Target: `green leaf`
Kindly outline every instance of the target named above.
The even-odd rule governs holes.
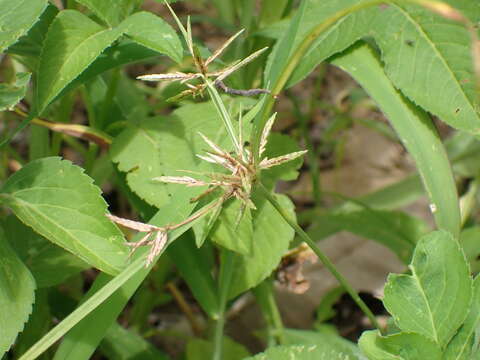
[[[117,318],[122,310],[153,267],[145,268],[145,256],[149,249],[141,248],[133,255],[135,260],[113,279],[105,274],[100,274],[83,299],[81,305],[32,347],[28,351],[20,360],[35,359],[63,336],[63,340],[53,360],[86,360],[90,358],[109,328]],[[150,224],[161,226],[178,222],[184,219],[191,211],[190,204],[181,203],[176,206],[171,206],[156,213],[154,217],[149,220]],[[183,228],[173,231],[169,236],[170,243],[174,241],[188,229],[188,225]],[[139,241],[143,235],[138,233],[133,241]]]
[[[467,316],[465,309],[469,308],[472,296],[472,281],[465,257],[458,244],[449,233],[442,231],[436,231],[425,236],[418,242],[410,267],[412,275],[400,274],[390,274],[384,290],[384,305],[392,315],[397,326],[402,330],[408,332],[416,332],[434,341],[439,346],[444,347],[454,335]]]
[[[141,336],[134,332],[124,328],[116,322],[114,322],[107,332],[105,337],[100,346],[100,351],[110,359],[123,360],[168,360],[169,358]]]
[[[32,310],[32,306],[34,299],[35,282],[30,272],[10,247],[5,237],[2,229],[0,228],[0,266],[0,308],[2,309],[0,313],[0,358],[10,348],[18,334],[23,328]]]
[[[455,335],[448,345],[443,360],[467,360],[477,358],[472,356],[472,352],[475,341],[476,333],[480,323],[480,278],[478,275],[474,281],[473,300],[465,322],[460,329]]]
[[[251,255],[241,256],[237,256],[230,292],[230,297],[233,297],[255,286],[268,277],[271,273],[278,265],[282,257],[289,248],[289,244],[294,236],[294,231],[282,218],[269,202],[254,197],[253,200],[258,210],[252,211],[253,223],[253,234],[252,251]],[[277,195],[277,198],[283,208],[287,210],[292,218],[295,218],[294,207],[291,201],[285,195]]]
[[[85,6],[89,9],[104,22],[111,27],[116,26],[134,10],[135,10],[136,6],[140,4],[140,0],[75,0],[79,3]]]
[[[176,110],[169,117],[159,117],[142,119],[128,124],[128,128],[115,138],[111,148],[112,160],[117,163],[119,170],[127,173],[127,182],[132,190],[147,202],[159,208],[174,203],[188,202],[191,198],[200,194],[206,188],[188,187],[178,184],[168,184],[151,180],[160,176],[180,176],[185,175],[182,170],[206,172],[219,171],[222,167],[209,164],[198,158],[195,154],[201,154],[208,147],[197,132],[201,132],[221,147],[228,149],[225,145],[231,146],[224,127],[220,125],[216,110],[211,103],[203,103],[184,106]]]
[[[4,111],[15,106],[19,102],[24,98],[27,90],[31,75],[30,73],[17,73],[15,83],[11,84],[0,83],[0,111]]]
[[[384,72],[380,62],[371,49],[366,44],[352,48],[331,62],[351,74],[378,104],[380,108],[385,114],[407,149],[415,160],[417,168],[422,178],[424,186],[431,202],[431,208],[438,228],[451,232],[454,236],[458,236],[460,227],[460,214],[456,186],[448,159],[441,140],[429,116],[424,112],[417,108],[401,95],[393,86],[391,82]]]
[[[125,34],[137,43],[157,52],[168,55],[171,58],[178,63],[182,60],[183,54],[183,47],[176,33],[172,27],[161,18],[150,12],[138,12],[127,18],[121,25],[124,29]]]
[[[236,252],[247,256],[251,254],[252,250],[253,234],[252,214],[250,209],[243,209],[244,212],[242,216],[242,209],[243,203],[236,199],[232,199],[224,204],[219,216],[215,224],[210,233],[211,240],[219,245]]]
[[[49,28],[44,44],[38,70],[38,81],[36,93],[38,110],[41,113],[58,94],[71,82],[77,77],[107,48],[122,35],[122,28],[105,29],[78,11],[72,10],[65,10],[59,13]]]
[[[271,158],[302,150],[294,139],[287,135],[277,133],[273,133],[269,136],[265,152],[265,157]],[[293,160],[266,170],[262,173],[262,177],[265,176],[269,178],[268,180],[282,180],[289,181],[297,179],[299,174],[298,169],[303,165],[303,156]]]
[[[316,345],[322,349],[329,349],[334,352],[343,354],[345,356],[352,359],[362,359],[363,357],[356,345],[336,334],[325,331],[310,331],[289,329],[285,329],[284,333],[286,340],[286,344],[293,345]]]
[[[466,257],[470,264],[471,271],[474,273],[480,272],[480,246],[479,242],[480,234],[480,226],[472,226],[474,227],[467,228],[462,231],[460,235],[460,243],[466,256]]]
[[[107,207],[105,202],[101,196],[100,189],[92,184],[92,179],[83,173],[83,169],[57,157],[52,157],[33,161],[11,176],[0,190],[0,201],[12,209],[16,216],[42,236],[71,252],[81,259],[103,271],[114,275],[126,266],[127,251],[122,234],[115,225],[106,218]]]
[[[4,222],[4,226],[6,237],[10,244],[34,276],[36,283],[38,287],[47,287],[57,285],[63,282],[72,276],[89,267],[89,265],[82,261],[77,257],[73,255],[49,241],[18,220],[15,216],[9,216]]]
[[[368,208],[358,210],[344,210],[340,209],[321,214],[314,218],[312,226],[308,232],[311,237],[317,240],[321,240],[341,231],[348,231],[359,236],[376,241],[386,246],[396,253],[401,260],[408,263],[411,258],[417,239],[427,231],[427,227],[424,222],[403,212],[399,211],[376,210]]]
[[[0,17],[0,52],[2,52],[8,47],[14,43],[33,26],[47,6],[47,0],[19,0],[15,1],[7,0],[0,0],[0,9],[2,9],[2,13]]]
[[[187,343],[186,352],[186,360],[210,360],[214,358],[214,346],[211,341],[207,341],[202,339],[194,338]],[[228,337],[224,335],[222,345],[222,358],[230,360],[241,360],[251,355],[250,354],[247,349],[242,345],[234,341]]]
[[[8,48],[7,53],[19,56],[20,61],[28,66],[31,71],[35,71],[37,70],[43,43],[50,25],[53,21],[59,11],[57,7],[51,4],[50,3],[32,28],[14,44]]]
[[[418,360],[422,359],[437,360],[443,359],[441,348],[435,343],[421,335],[414,333],[400,333],[384,337],[378,335],[378,331],[365,331],[362,335],[359,341],[359,345],[361,349],[367,356],[371,360]]]
[[[349,355],[335,350],[329,347],[322,347],[315,345],[291,345],[289,346],[278,346],[270,348],[264,352],[252,357],[246,358],[243,360],[317,360],[358,360],[358,357]]]

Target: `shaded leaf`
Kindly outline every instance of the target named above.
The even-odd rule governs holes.
[[[230,292],[230,297],[233,297],[255,286],[269,276],[278,265],[282,257],[289,248],[289,244],[295,235],[292,229],[277,212],[270,203],[255,196],[253,200],[258,210],[252,211],[253,225],[253,232],[252,251],[251,255],[241,256],[237,256]],[[291,217],[295,219],[294,207],[291,201],[285,195],[277,195],[277,199],[284,209],[289,212]]]
[[[73,275],[89,267],[89,265],[70,253],[36,233],[32,229],[21,222],[14,216],[9,216],[4,222],[5,235],[10,244],[34,276],[36,283],[38,287],[47,287],[57,285],[63,282]]]
[[[421,359],[438,360],[442,359],[442,350],[437,344],[421,335],[414,333],[401,333],[383,337],[378,335],[378,331],[365,331],[362,335],[359,341],[359,345],[361,349],[367,356],[371,360],[417,360]]]
[[[209,360],[214,358],[214,347],[212,341],[207,341],[202,339],[194,338],[187,343],[186,354],[186,360]],[[228,337],[224,335],[222,343],[222,358],[232,360],[240,360],[244,359],[250,355],[247,349],[242,345],[234,341]]]
[[[107,209],[106,204],[100,193],[100,189],[92,184],[92,179],[83,173],[83,169],[57,157],[51,157],[34,161],[28,164],[9,178],[0,190],[0,201],[12,209],[17,217],[47,239],[71,252],[94,267],[111,274],[117,274],[126,264],[127,252],[122,233],[105,216]]]
[[[469,261],[471,270],[474,274],[480,272],[480,226],[474,226],[472,227],[466,228],[461,232],[460,237],[460,243],[467,259]]]
[[[0,9],[2,9],[2,13],[0,17],[0,53],[2,51],[14,43],[33,26],[47,6],[47,0],[18,0],[14,1],[8,0],[0,0]]]
[[[35,282],[29,270],[21,261],[9,245],[5,237],[2,229],[0,227],[0,268],[0,307],[2,310],[0,313],[0,357],[10,348],[18,334],[23,328],[32,310],[32,306],[34,299]]]
[[[442,231],[437,231],[424,236],[417,244],[410,267],[412,275],[400,274],[390,274],[384,290],[385,297],[383,301],[386,308],[392,315],[397,326],[405,332],[414,332],[423,335],[443,347],[448,343],[466,318],[472,295],[472,282],[465,257],[458,244],[449,233]]]
[[[288,346],[278,346],[270,348],[264,352],[252,357],[246,358],[243,360],[320,360],[357,360],[358,357],[349,355],[331,348],[329,347],[322,347],[315,345],[290,345]]]
[[[55,97],[72,81],[77,77],[108,47],[123,34],[121,27],[113,29],[105,29],[78,11],[72,10],[65,10],[59,13],[49,28],[44,44],[38,69],[37,100],[38,109],[41,113]]]
[[[172,27],[161,18],[150,12],[138,12],[127,18],[121,25],[124,29],[125,34],[138,43],[150,49],[169,56],[171,58],[177,62],[181,62],[183,55],[183,47],[176,33]]]
[[[473,300],[465,322],[447,346],[444,357],[444,360],[467,360],[477,358],[472,356],[472,351],[474,347],[476,334],[480,323],[480,277],[477,276],[474,281]]]
[[[11,84],[0,83],[0,112],[13,107],[24,98],[27,90],[31,75],[30,73],[17,73],[15,83]]]
[[[112,27],[117,25],[125,18],[140,4],[142,0],[75,0],[79,3],[83,4],[108,25]]]

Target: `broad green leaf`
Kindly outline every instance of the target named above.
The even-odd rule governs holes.
[[[186,360],[210,360],[214,358],[214,347],[212,342],[198,338],[194,338],[187,343],[186,352]],[[224,335],[222,345],[222,358],[230,360],[241,360],[251,355],[250,354],[247,349],[242,345],[234,341],[228,337]]]
[[[0,83],[0,111],[5,111],[5,110],[13,107],[24,98],[27,90],[31,75],[30,73],[18,73],[16,76],[16,81],[12,84]]]
[[[214,107],[211,103],[203,103],[184,106],[174,111],[170,116],[141,119],[137,121],[129,123],[127,129],[114,139],[111,149],[112,160],[117,163],[119,170],[127,173],[127,182],[132,190],[147,202],[159,208],[171,204],[181,202],[188,202],[192,198],[200,194],[206,188],[188,187],[178,184],[168,184],[152,180],[153,178],[161,176],[177,176],[190,175],[182,170],[206,172],[219,171],[222,167],[209,164],[198,158],[195,154],[202,154],[208,147],[198,133],[200,132],[224,149],[226,144],[228,150],[231,145]]]
[[[122,28],[105,29],[78,11],[72,10],[65,10],[59,13],[49,28],[44,44],[38,70],[38,82],[36,92],[38,111],[42,112],[57,95],[71,82],[77,77],[107,48],[122,35]]]
[[[292,137],[283,134],[273,133],[269,136],[265,152],[265,157],[271,158],[302,150],[297,143]],[[262,177],[264,176],[273,181],[280,180],[290,181],[297,179],[299,174],[298,169],[303,165],[303,156],[293,160],[266,170],[262,173]]]
[[[346,211],[341,209],[320,214],[314,218],[312,226],[308,232],[311,237],[318,241],[341,231],[348,231],[352,233],[380,243],[388,247],[397,254],[400,259],[406,263],[410,260],[417,240],[422,235],[427,231],[427,227],[424,222],[403,212],[399,211],[376,210],[368,208],[358,210],[354,210]]]
[[[480,129],[480,119],[478,115],[478,102],[476,98],[470,33],[462,23],[446,19],[418,5],[391,1],[386,8],[378,5],[354,12],[331,25],[328,30],[313,43],[290,79],[290,86],[304,78],[317,65],[328,57],[344,49],[360,38],[366,36],[372,36],[381,50],[386,72],[397,88],[413,101],[455,128],[466,130],[477,134]],[[340,0],[330,1],[310,0],[297,42],[298,44],[314,26],[330,20],[336,12],[352,8],[367,0]],[[466,0],[459,1],[449,0],[448,3],[462,11],[475,23],[480,19],[480,8],[477,3]],[[430,89],[448,89],[441,92]]]
[[[185,234],[181,240],[172,244],[167,251],[168,255],[176,265],[178,270],[203,310],[207,313],[210,318],[217,318],[219,307],[217,296],[217,289],[211,273],[212,268],[204,255],[204,248],[198,249],[195,244],[193,236],[189,234]]]
[[[480,277],[477,276],[474,281],[473,300],[465,322],[447,346],[444,357],[444,360],[468,360],[472,359],[472,352],[478,327],[480,323]]]
[[[91,178],[84,174],[82,169],[65,160],[56,157],[52,157],[34,161],[28,164],[9,178],[0,190],[0,201],[9,207],[21,221],[49,240],[71,252],[89,264],[107,273],[116,274],[126,265],[127,251],[122,234],[117,227],[106,218],[107,207],[105,202],[101,196],[100,189],[92,184]]]
[[[116,322],[114,322],[107,332],[105,337],[100,346],[100,351],[110,359],[123,360],[168,360],[169,358],[141,336],[140,335],[121,326]]]
[[[29,227],[25,225],[12,215],[7,218],[3,224],[6,237],[12,247],[25,264],[30,270],[34,277],[38,287],[47,287],[57,285],[63,282],[72,276],[89,267],[89,265],[60,247],[54,244],[35,232]]]
[[[63,336],[63,340],[53,360],[86,360],[90,358],[110,327],[116,320],[122,310],[153,267],[145,268],[145,256],[149,249],[141,248],[135,253],[133,262],[113,279],[105,274],[100,274],[82,300],[82,304],[29,350],[20,360],[36,358]],[[159,226],[163,226],[181,221],[191,212],[190,204],[181,203],[161,210],[150,219],[148,223]],[[187,230],[188,226],[171,232],[169,238],[172,243]],[[139,234],[133,239],[137,241],[142,238],[143,234]]]
[[[359,341],[359,345],[361,349],[367,356],[371,360],[418,360],[422,359],[437,360],[443,359],[441,349],[437,344],[421,335],[414,333],[400,333],[384,337],[380,336],[377,331],[365,331],[362,335]]]
[[[336,334],[324,331],[309,331],[303,330],[285,329],[284,333],[286,340],[286,344],[291,345],[316,345],[320,348],[326,348],[332,351],[344,354],[344,356],[347,356],[352,359],[364,359],[358,348],[355,344],[347,340]]]
[[[133,11],[141,2],[141,0],[75,0],[79,3],[85,6],[93,12],[97,16],[108,25],[112,27],[117,25]]]
[[[233,297],[255,286],[268,277],[271,273],[278,265],[282,257],[288,249],[290,241],[293,239],[294,232],[273,207],[270,203],[262,199],[258,199],[254,196],[253,200],[258,210],[252,211],[253,225],[253,231],[252,254],[244,256],[237,256],[230,292],[230,297]],[[287,210],[293,219],[295,215],[292,202],[285,195],[277,195],[277,199],[285,210]]]
[[[137,43],[162,54],[166,54],[176,62],[181,62],[183,55],[183,47],[176,33],[170,25],[161,18],[150,12],[138,12],[127,18],[121,25],[124,29],[125,34]]]
[[[232,199],[224,204],[219,216],[210,233],[210,237],[212,241],[228,249],[246,256],[250,255],[252,251],[253,234],[252,215],[252,211],[249,209],[242,209],[243,204],[236,199]]]
[[[19,58],[21,62],[27,65],[32,72],[37,70],[43,43],[50,25],[53,21],[59,11],[57,7],[51,4],[50,3],[32,28],[14,44],[8,48],[7,53],[14,55],[20,55],[15,58]]]
[[[441,140],[429,116],[424,112],[417,108],[398,92],[384,72],[381,64],[371,49],[366,45],[360,45],[350,49],[339,57],[335,58],[332,62],[353,76],[377,103],[380,108],[385,114],[407,149],[415,161],[431,203],[431,208],[438,228],[451,232],[454,236],[458,236],[460,227],[460,214],[456,186],[448,159]]]
[[[462,247],[466,257],[470,264],[471,271],[474,273],[480,272],[480,226],[474,226],[472,227],[466,228],[461,232],[460,237],[460,243]]]
[[[2,52],[8,47],[14,43],[33,26],[47,6],[47,0],[18,0],[14,1],[8,0],[0,0],[0,7],[1,11],[0,20],[0,52]]]
[[[2,309],[0,313],[0,358],[10,348],[18,334],[23,328],[32,310],[32,306],[34,299],[35,282],[29,270],[21,261],[9,245],[5,237],[2,229],[0,228],[0,308]]]
[[[252,357],[246,358],[243,360],[358,360],[358,357],[349,355],[335,350],[329,347],[322,347],[315,345],[291,345],[287,346],[278,346],[270,348],[264,352]]]
[[[404,332],[416,332],[432,340],[441,347],[445,346],[455,334],[467,316],[465,309],[469,308],[472,296],[472,280],[469,273],[469,267],[459,245],[450,234],[444,231],[437,231],[424,236],[417,244],[410,267],[412,274],[390,274],[384,290],[384,305],[393,317],[397,326]]]

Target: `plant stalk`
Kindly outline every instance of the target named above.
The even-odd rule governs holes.
[[[349,283],[347,279],[339,272],[335,266],[303,229],[293,220],[281,206],[270,192],[266,189],[262,183],[258,183],[257,187],[265,197],[284,219],[295,231],[298,235],[312,250],[318,257],[324,265],[345,289],[355,302],[368,318],[374,327],[378,329],[383,336],[385,331],[381,327],[373,314],[354,289]]]

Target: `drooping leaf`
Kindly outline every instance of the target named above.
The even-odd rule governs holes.
[[[7,109],[11,108],[21,101],[25,96],[30,79],[31,75],[30,73],[18,73],[16,76],[16,81],[12,84],[0,83],[0,111],[3,111]]]
[[[75,0],[83,5],[84,5],[109,26],[112,27],[117,25],[131,13],[141,2],[141,0]]]
[[[186,352],[186,360],[208,360],[213,359],[214,349],[213,342],[197,338],[194,338],[187,343]],[[228,337],[224,335],[222,345],[222,358],[232,360],[240,360],[244,359],[250,355],[247,349],[242,345],[234,341]]]
[[[32,229],[21,222],[14,216],[9,216],[4,222],[5,235],[10,244],[34,276],[36,283],[38,287],[47,287],[57,285],[63,282],[73,275],[89,267],[89,265],[75,256],[36,233]]]
[[[463,325],[455,335],[446,348],[444,358],[446,360],[465,360],[474,359],[472,352],[475,342],[476,332],[480,323],[480,277],[477,276],[474,281],[474,287],[472,303],[466,319]]]
[[[252,357],[246,358],[243,360],[293,360],[291,359],[300,360],[358,360],[359,358],[355,356],[352,356],[328,347],[322,347],[315,345],[289,345],[287,346],[278,346],[270,348],[264,352]]]
[[[410,267],[412,275],[390,274],[384,290],[384,305],[394,318],[396,324],[402,331],[418,333],[430,339],[443,348],[454,335],[465,320],[472,296],[472,282],[469,272],[469,267],[459,245],[450,234],[444,231],[437,231],[424,236],[417,244]]]
[[[414,333],[400,333],[383,337],[379,335],[377,331],[365,331],[362,335],[359,341],[359,345],[361,349],[367,356],[371,360],[415,360],[424,359],[439,360],[443,359],[442,355],[442,351],[439,345],[421,335]]]
[[[0,307],[2,310],[0,313],[0,357],[10,348],[18,334],[23,328],[32,310],[32,306],[34,299],[35,282],[29,270],[21,261],[8,243],[1,228],[0,229]]]
[[[117,227],[104,216],[107,210],[106,204],[100,193],[100,189],[92,184],[91,178],[84,174],[82,169],[69,162],[56,157],[52,157],[33,161],[11,176],[0,190],[0,201],[12,209],[17,217],[47,239],[71,252],[94,267],[111,274],[116,274],[126,265],[127,253],[122,234]]]
[[[65,10],[59,13],[49,28],[44,44],[39,65],[37,90],[36,92],[38,111],[42,112],[57,95],[71,82],[77,77],[107,48],[118,38],[122,35],[122,28],[105,29],[78,11],[72,10]]]
[[[14,43],[33,26],[47,6],[47,0],[19,0],[15,1],[5,0],[0,0],[0,8],[2,11],[0,18],[0,52],[2,52],[8,47]]]
[[[320,214],[313,219],[313,224],[308,233],[316,240],[322,239],[341,231],[348,231],[352,233],[378,242],[386,246],[396,253],[400,259],[406,263],[409,261],[413,252],[417,239],[426,232],[427,228],[424,222],[403,212],[399,211],[376,210],[368,208],[359,210],[347,211],[340,210],[328,212],[324,214]]]
[[[136,42],[146,47],[162,54],[166,54],[176,62],[180,62],[183,55],[183,47],[176,33],[171,26],[162,19],[154,14],[149,12],[138,12],[127,18],[121,25],[125,29],[124,31],[126,35]]]
[[[449,161],[442,142],[429,116],[411,103],[396,90],[383,70],[380,62],[376,57],[372,49],[366,45],[359,44],[359,46],[355,46],[333,60],[333,63],[351,74],[372,97],[385,114],[407,149],[414,159],[430,201],[430,206],[438,228],[451,232],[454,236],[458,236],[460,229],[460,213],[456,186]]]
[[[252,253],[249,255],[237,257],[230,292],[230,298],[255,286],[271,274],[279,263],[281,258],[288,249],[290,241],[293,239],[294,232],[291,228],[276,211],[270,203],[262,199],[254,198],[253,200],[258,210],[252,211],[253,225],[253,232]],[[277,199],[285,210],[287,210],[293,219],[295,216],[292,203],[285,195],[277,195]]]
[[[177,176],[190,175],[183,170],[205,172],[219,171],[222,167],[209,164],[198,158],[195,154],[202,154],[208,147],[199,135],[199,131],[221,147],[228,149],[232,146],[224,128],[221,124],[214,106],[210,103],[203,103],[184,106],[176,110],[170,116],[142,119],[135,123],[131,123],[114,141],[111,148],[112,160],[117,163],[120,170],[127,173],[127,181],[131,189],[147,202],[159,208],[173,203],[186,202],[203,192],[206,187],[188,187],[178,184],[167,184],[152,179],[161,176]]]

